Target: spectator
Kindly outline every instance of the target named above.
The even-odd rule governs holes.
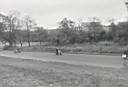
[[[58,50],[60,49],[56,48],[56,55],[60,54],[59,53]]]
[[[123,55],[122,53],[122,58],[126,60],[128,55],[128,50],[127,50],[125,51],[124,51]]]
[[[56,48],[56,55],[62,55],[62,53],[60,49],[58,48]]]

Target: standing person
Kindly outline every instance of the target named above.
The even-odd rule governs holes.
[[[127,60],[128,54],[128,50],[124,51],[124,53],[122,55],[123,60],[124,58],[123,65],[126,66],[127,66]]]
[[[60,54],[59,53],[58,50],[60,49],[56,48],[56,55]]]
[[[128,51],[124,51],[122,55],[122,57],[125,61],[127,59]]]
[[[58,54],[61,55],[62,55],[61,49],[58,49]]]

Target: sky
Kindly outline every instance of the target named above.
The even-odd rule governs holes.
[[[66,17],[72,20],[77,21],[82,21],[86,20],[87,17],[99,17],[103,20],[110,18],[113,18],[122,19],[128,15],[126,7],[124,3],[124,0],[0,0],[0,13],[3,13],[8,14],[8,12],[14,10],[19,12],[23,15],[28,15],[35,19],[38,24],[41,25],[46,28],[53,28],[57,26],[58,22],[62,20],[62,19]]]

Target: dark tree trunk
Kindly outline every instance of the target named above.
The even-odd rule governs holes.
[[[9,46],[12,47],[13,46],[13,42],[9,41]]]
[[[30,33],[28,29],[28,46],[30,47],[31,46],[30,41]]]
[[[29,39],[28,41],[28,46],[30,47],[31,46],[30,41]]]
[[[42,43],[40,40],[40,45],[41,47]]]
[[[21,40],[20,42],[21,48],[23,45],[22,41]]]

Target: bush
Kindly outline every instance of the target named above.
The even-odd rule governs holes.
[[[9,46],[5,46],[4,45],[3,50],[9,50],[13,47]]]

